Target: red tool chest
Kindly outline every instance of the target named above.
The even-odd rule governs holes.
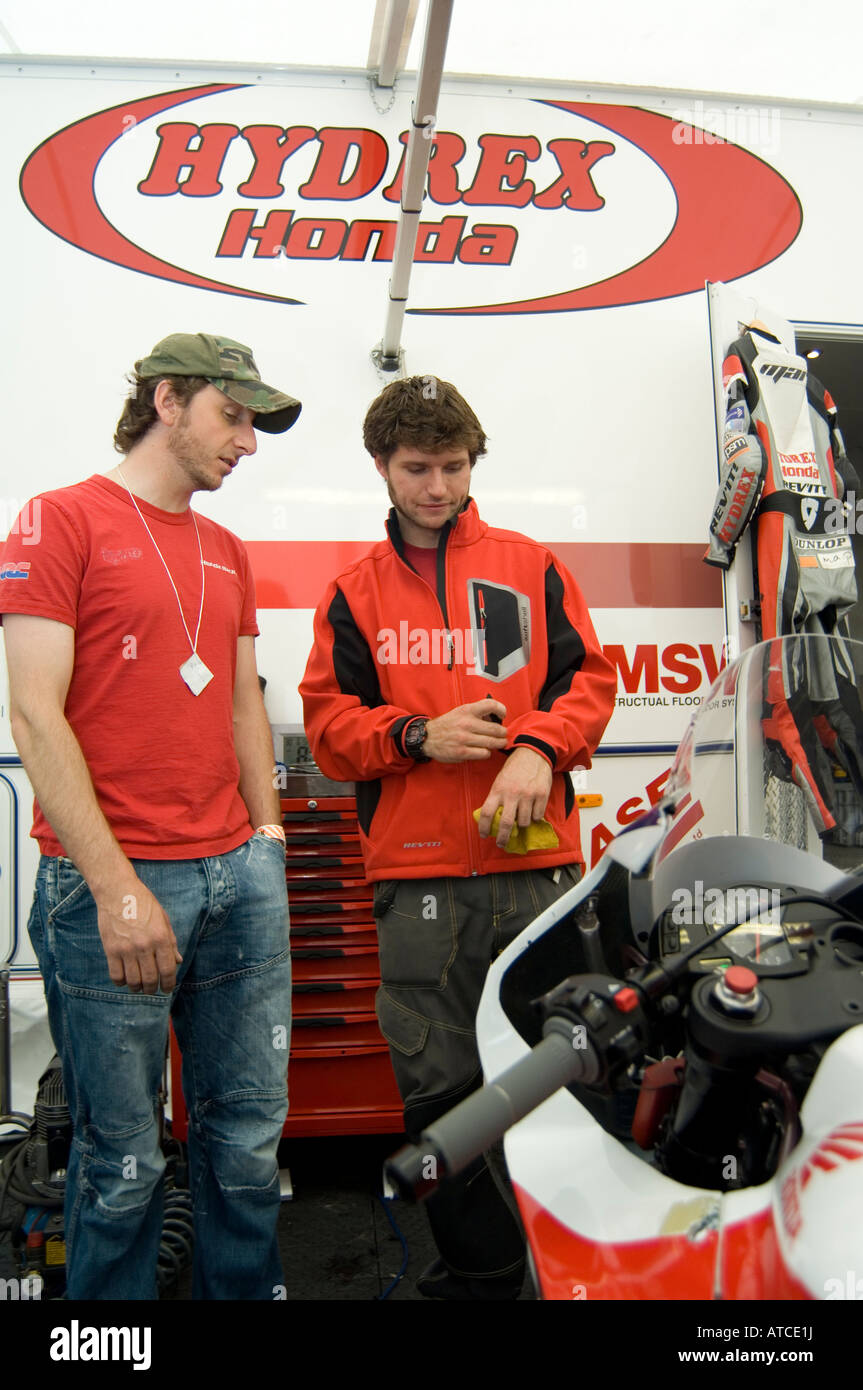
[[[287,841],[286,870],[291,923],[292,976],[292,1032],[288,1072],[290,1108],[283,1134],[293,1137],[402,1132],[402,1108],[385,1041],[377,1025],[373,1000],[380,980],[371,886],[364,880],[354,790],[317,775],[287,775],[281,806]],[[179,1050],[171,1032],[172,1131],[180,1139],[186,1139],[187,1117],[182,1095]]]

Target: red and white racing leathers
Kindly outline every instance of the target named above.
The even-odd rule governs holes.
[[[842,513],[841,499],[858,485],[837,425],[835,405],[826,389],[808,372],[805,360],[787,352],[773,336],[752,330],[730,347],[722,369],[726,400],[722,474],[712,520],[707,562],[725,568],[731,564],[736,543],[751,520],[756,523],[756,562],[760,608],[760,636],[765,639],[799,631],[833,630],[857,599],[853,552]]]
[[[730,347],[722,369],[726,399],[722,475],[712,523],[707,562],[727,569],[741,534],[753,518],[756,526],[755,559],[759,606],[759,637],[765,639],[793,634],[833,634],[838,643],[796,647],[783,654],[775,643],[762,725],[772,757],[771,772],[801,788],[816,827],[823,834],[835,829],[837,805],[832,767],[837,762],[859,790],[863,790],[863,736],[853,662],[841,639],[848,636],[847,613],[858,598],[851,540],[847,532],[843,501],[857,490],[858,480],[845,452],[832,397],[808,370],[805,359],[788,352],[772,335],[752,329]]]

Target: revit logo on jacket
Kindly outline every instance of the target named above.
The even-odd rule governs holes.
[[[530,601],[528,596],[508,586],[480,579],[470,579],[468,583],[468,598],[475,672],[493,681],[502,681],[529,663],[531,649],[531,624]]]

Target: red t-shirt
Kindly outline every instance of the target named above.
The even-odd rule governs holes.
[[[248,812],[238,790],[239,768],[234,749],[232,712],[238,636],[256,635],[254,584],[245,548],[237,536],[196,513],[205,570],[204,606],[197,651],[215,677],[197,697],[190,692],[178,670],[192,653],[168,575],[125,488],[96,474],[82,483],[45,493],[28,504],[3,547],[0,571],[0,612],[34,614],[75,628],[75,662],[64,714],[82,747],[100,806],[126,855],[144,859],[182,859],[225,853],[243,843],[251,834]],[[201,596],[201,560],[191,512],[170,513],[138,500],[177,587],[188,629],[194,639]],[[36,801],[32,834],[46,855],[65,853]]]
[[[436,574],[437,568],[437,548],[424,548],[404,543],[405,555],[409,562],[422,578],[427,582],[434,592],[437,592]]]

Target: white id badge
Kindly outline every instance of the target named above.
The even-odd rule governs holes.
[[[203,691],[213,678],[213,674],[197,654],[193,653],[179,668],[179,674],[195,697]]]

